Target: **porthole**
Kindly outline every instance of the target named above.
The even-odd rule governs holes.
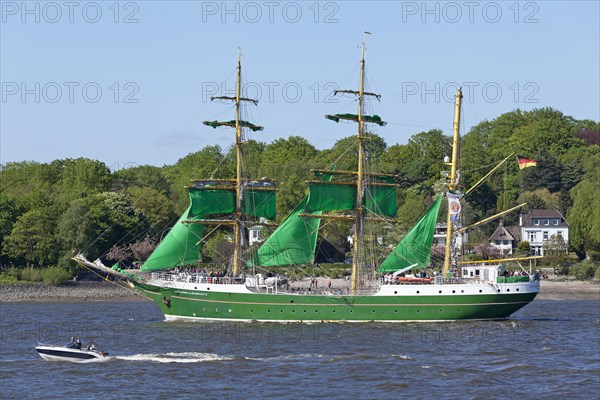
[[[394,291],[394,294],[397,294],[397,291]]]
[[[510,289],[507,289],[507,292],[510,292]]]
[[[518,293],[519,289],[519,288],[517,288],[516,290]]]
[[[399,310],[394,310],[394,313],[397,313],[398,311]]]
[[[250,309],[250,312],[253,313],[253,309]]]
[[[499,289],[496,291],[499,293],[502,291]]]
[[[294,303],[294,300],[291,300],[290,303]]]
[[[372,313],[375,313],[375,310],[372,310]]]
[[[270,309],[266,311],[269,313],[272,311]]]
[[[194,289],[197,290],[197,287],[195,285]]]
[[[295,310],[291,310],[292,313],[295,313]]]
[[[441,314],[443,310],[441,309],[439,311]]]
[[[206,290],[209,291],[210,289],[208,286]]]
[[[420,313],[420,310],[417,309],[416,312],[419,313]]]
[[[308,311],[304,310],[302,311],[305,313]]]
[[[457,309],[457,312],[460,312],[460,309]]]
[[[335,311],[337,310],[332,310],[333,313],[337,312]]]
[[[439,291],[440,295],[442,292],[440,289]]]
[[[461,290],[461,293],[464,293],[464,290]]]
[[[283,313],[283,311],[284,310],[280,309],[280,313]]]
[[[350,313],[353,313],[353,310],[350,310]]]
[[[415,292],[418,294],[421,292],[419,291]]]
[[[479,293],[482,293],[482,290],[480,288]]]
[[[215,311],[218,312],[221,310],[219,308],[215,308]]]
[[[455,290],[452,290],[452,293],[455,293]]]

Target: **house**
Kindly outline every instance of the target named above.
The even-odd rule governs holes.
[[[252,246],[253,244],[257,243],[261,243],[263,240],[263,226],[253,226],[248,229],[249,244]]]
[[[489,239],[491,245],[496,248],[499,249],[502,255],[512,255],[518,241],[513,234],[509,231],[508,227],[504,227],[503,221],[501,220],[498,227]]]
[[[535,255],[544,255],[544,251],[543,244],[555,235],[561,237],[568,245],[569,226],[565,218],[559,210],[532,210],[526,214],[520,214],[519,219],[519,223],[521,230],[521,240],[530,242],[530,251]]]
[[[433,246],[438,246],[445,247],[446,241],[447,223],[437,223],[435,227],[433,241]],[[464,231],[455,236],[456,240],[455,245],[456,250],[459,251],[463,248],[463,246],[468,240],[468,231]],[[462,226],[458,226],[458,229],[462,228]]]

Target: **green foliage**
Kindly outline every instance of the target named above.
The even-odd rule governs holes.
[[[39,269],[29,268],[25,268],[21,271],[20,275],[20,279],[24,281],[35,282],[41,282],[42,280],[42,275]]]
[[[579,280],[583,280],[588,279],[594,276],[596,270],[599,266],[595,265],[591,260],[587,259],[575,264],[571,267],[570,272],[573,275]]]
[[[530,243],[527,241],[522,241],[517,244],[516,249],[516,255],[519,256],[528,256],[530,252]]]
[[[54,285],[66,282],[72,279],[72,274],[68,271],[62,268],[58,267],[49,267],[41,270],[41,277],[43,282],[46,283],[54,284]]]
[[[598,195],[600,192],[600,152],[585,160],[584,164],[586,172],[582,181],[575,186],[571,191],[571,196],[573,200],[573,205],[569,210],[567,216],[570,226],[570,244],[582,259],[585,255],[585,252],[591,250],[600,251],[600,203]]]
[[[52,262],[55,258],[57,254],[57,245],[54,235],[55,222],[52,218],[57,214],[50,208],[40,208],[38,209],[33,209],[23,214],[17,219],[12,228],[11,232],[5,239],[3,245],[3,250],[4,254],[15,259],[21,259],[25,260],[28,267],[34,263],[41,265]]]
[[[156,189],[151,187],[131,187],[127,193],[129,198],[134,208],[142,213],[154,232],[158,235],[165,229],[170,228],[176,219],[176,216],[172,209],[171,201],[162,193]]]

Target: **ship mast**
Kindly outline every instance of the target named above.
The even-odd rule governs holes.
[[[355,225],[353,243],[353,256],[351,282],[351,288],[352,292],[356,292],[358,285],[358,276],[360,259],[360,244],[362,240],[363,233],[364,217],[362,202],[364,187],[364,173],[363,169],[364,159],[364,126],[362,117],[363,109],[364,90],[365,52],[365,46],[362,42],[360,78],[358,98],[358,133],[357,137],[358,141],[358,158],[357,181],[357,195],[355,215]]]
[[[456,92],[455,101],[455,107],[453,127],[452,156],[451,162],[446,164],[451,165],[450,181],[448,187],[448,192],[455,190],[457,186],[456,177],[458,158],[458,152],[460,135],[459,131],[460,125],[460,117],[462,97],[462,91],[460,87]],[[451,217],[451,211],[449,207],[447,218],[447,225],[446,242],[445,255],[443,269],[443,276],[448,272],[451,263],[452,241],[453,227]]]
[[[236,141],[235,145],[236,149],[236,185],[235,189],[236,199],[236,203],[234,215],[234,242],[233,265],[233,275],[236,276],[239,269],[242,239],[241,235],[242,231],[241,227],[242,193],[242,163],[243,159],[242,142],[242,135],[240,123],[241,80],[241,51],[238,50],[237,72],[236,93],[235,103],[236,109],[235,119]]]
[[[244,140],[242,127],[246,127],[254,131],[262,130],[263,127],[255,125],[241,119],[240,113],[243,102],[250,102],[257,106],[258,100],[242,97],[241,86],[241,50],[238,50],[237,68],[236,91],[235,97],[227,96],[219,96],[211,97],[211,100],[220,100],[231,101],[235,103],[235,121],[204,121],[203,124],[213,127],[225,126],[235,128],[236,173],[235,179],[229,180],[212,180],[204,182],[216,183],[224,185],[234,185],[235,195],[235,208],[233,212],[233,221],[214,220],[216,221],[194,221],[197,223],[217,223],[223,225],[233,225],[234,231],[234,247],[232,271],[234,276],[238,274],[241,263],[240,262],[243,240],[243,208],[242,204],[244,187],[244,180],[242,168],[243,164],[243,148]],[[233,190],[233,186],[229,187]]]

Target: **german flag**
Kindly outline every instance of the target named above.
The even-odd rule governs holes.
[[[537,162],[535,160],[519,156],[517,156],[518,161],[519,169],[524,169],[529,167],[533,167],[537,166]]]

